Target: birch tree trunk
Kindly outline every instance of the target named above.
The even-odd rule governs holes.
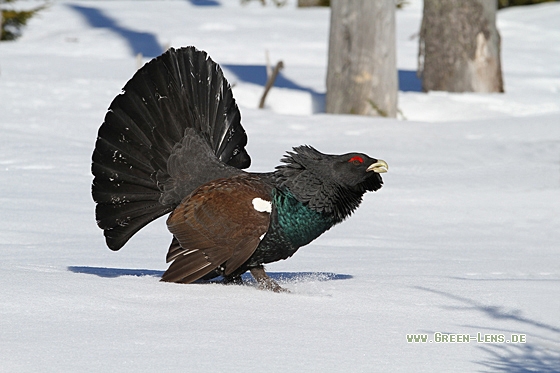
[[[369,115],[395,117],[397,110],[398,79],[396,65],[395,0],[331,0],[331,16],[327,81],[326,109],[327,113]]]
[[[504,92],[503,85],[500,56],[500,36],[496,27],[496,20],[497,2],[493,0],[424,0],[423,18],[420,34],[419,61],[419,72],[422,77],[424,91],[436,90],[454,92]]]

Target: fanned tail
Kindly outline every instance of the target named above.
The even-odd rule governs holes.
[[[122,93],[113,100],[100,128],[92,159],[92,171],[93,175],[92,196],[97,205],[96,216],[98,226],[103,229],[108,247],[117,251],[140,229],[150,222],[173,210],[181,200],[201,184],[220,177],[227,177],[250,165],[250,159],[245,149],[247,137],[240,120],[240,114],[229,85],[220,67],[203,52],[191,47],[176,50],[172,48],[140,69],[126,84]]]

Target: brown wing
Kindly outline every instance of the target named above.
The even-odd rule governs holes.
[[[229,275],[243,264],[253,254],[261,239],[268,229],[270,221],[270,212],[262,208],[270,198],[270,188],[255,177],[246,174],[212,181],[198,188],[179,205],[168,218],[167,225],[176,240],[172,242],[167,258],[167,262],[174,260],[163,276],[162,281],[188,283],[198,279],[220,267],[225,275]],[[255,206],[253,201],[259,201],[260,205]]]

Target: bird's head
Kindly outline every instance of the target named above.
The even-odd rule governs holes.
[[[339,155],[331,155],[322,153],[310,146],[301,146],[293,148],[293,152],[288,152],[286,156],[282,159],[283,165],[276,167],[284,177],[298,179],[302,177],[306,179],[312,175],[323,183],[327,184],[331,184],[357,192],[375,191],[381,188],[383,182],[380,174],[388,171],[388,166],[386,162],[382,160],[373,158],[363,153],[350,153]]]
[[[382,160],[369,157],[368,155],[360,153],[349,153],[344,155],[331,156],[329,160],[330,166],[332,170],[332,177],[340,185],[357,192],[376,191],[381,188],[383,182],[380,174],[388,171],[388,166],[386,162]]]
[[[289,189],[296,198],[310,207],[320,212],[335,213],[337,221],[341,221],[357,208],[361,201],[364,193],[368,191],[375,191],[381,188],[383,182],[380,174],[388,171],[388,166],[386,162],[381,160],[372,158],[362,153],[351,153],[340,155],[332,155],[324,154],[309,146],[300,146],[295,148],[282,159],[283,165],[278,166],[275,175],[279,186]]]

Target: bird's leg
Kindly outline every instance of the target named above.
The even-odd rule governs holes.
[[[289,290],[283,288],[277,283],[267,275],[264,269],[264,266],[260,265],[250,269],[252,275],[258,284],[260,289],[265,290],[271,290],[275,292],[289,292]]]

